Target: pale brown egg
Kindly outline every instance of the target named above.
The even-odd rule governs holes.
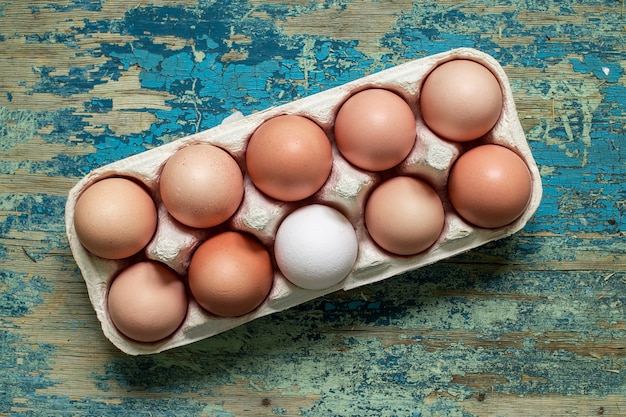
[[[309,197],[320,189],[330,175],[332,164],[332,153],[329,139],[321,127],[311,120],[305,117],[297,115],[281,115],[268,120],[255,130],[248,143],[246,153],[246,167],[252,181],[258,189],[269,196],[282,201],[296,201]]]
[[[229,219],[237,210],[243,198],[244,190],[242,172],[234,158],[224,150],[211,144],[195,144],[180,149],[167,160],[160,177],[160,194],[167,211],[178,221],[190,227],[205,228],[215,226]]]
[[[407,102],[397,94],[385,89],[372,88],[361,91],[352,96],[342,105],[337,114],[334,126],[334,135],[337,146],[342,155],[350,162],[360,168],[373,171],[380,171],[392,168],[405,159],[412,149],[416,139],[416,122],[414,114]]]
[[[516,220],[525,210],[530,200],[532,188],[532,181],[529,169],[521,157],[511,150],[501,145],[488,144],[476,147],[462,154],[452,166],[448,181],[448,192],[451,203],[458,213],[466,220],[475,225],[486,228],[495,228],[504,226]]]
[[[365,223],[367,230],[374,241],[382,248],[392,253],[400,255],[412,255],[422,252],[427,249],[437,241],[443,229],[445,218],[443,204],[435,190],[426,182],[417,178],[405,176],[399,176],[389,179],[376,187],[366,202],[365,211]]]
[[[240,232],[228,231],[210,238],[199,246],[193,254],[188,271],[188,279],[191,292],[195,299],[204,309],[218,316],[231,317],[244,315],[256,309],[267,297],[271,289],[273,281],[273,268],[269,253],[259,241],[250,235]]]
[[[112,322],[121,333],[134,340],[142,342],[154,342],[164,339],[176,331],[183,321],[186,315],[188,306],[188,299],[185,286],[178,275],[172,270],[163,264],[152,261],[144,261],[132,265],[121,272],[113,281],[109,289],[107,299],[107,309]]]
[[[121,259],[134,255],[143,249],[149,242],[156,231],[157,221],[157,211],[153,199],[141,185],[132,180],[119,177],[112,177],[98,181],[87,188],[80,196],[75,204],[73,221],[78,239],[85,248],[96,256],[109,259]]]
[[[500,117],[503,103],[503,95],[499,82],[491,71],[481,64],[467,59],[456,59],[442,64],[434,69],[426,78],[421,89],[419,102],[423,119],[429,128],[438,135],[452,141],[463,142],[472,140],[482,137],[492,129]]]

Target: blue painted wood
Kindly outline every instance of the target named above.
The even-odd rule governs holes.
[[[616,0],[590,1],[488,0],[425,2],[338,1],[289,3],[250,1],[121,2],[110,0],[57,0],[48,2],[2,2],[0,8],[0,416],[96,415],[163,416],[305,415],[468,416],[623,416],[626,409],[626,327],[625,160],[626,92],[623,2]],[[461,46],[476,47],[498,58],[509,74],[521,119],[544,178],[544,198],[536,216],[521,233],[435,265],[357,290],[328,296],[194,344],[157,355],[135,358],[121,354],[103,337],[64,236],[63,213],[68,189],[91,169],[216,125],[237,109],[246,114],[330,88],[401,62]]]

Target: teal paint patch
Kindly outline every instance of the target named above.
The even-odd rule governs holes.
[[[504,22],[511,24],[513,28],[519,25],[509,13],[474,13],[466,11],[466,6],[460,5],[443,8],[435,3],[414,4],[411,10],[402,13],[395,26],[395,30],[382,38],[382,45],[393,51],[401,51],[402,55],[394,58],[402,61],[414,59],[460,47],[475,47],[495,56],[501,55],[501,51],[489,38],[484,36],[485,32],[493,32],[493,28]],[[455,31],[449,30],[456,27]]]
[[[66,198],[59,196],[51,196],[43,194],[0,194],[0,199],[5,204],[0,204],[0,210],[4,210],[10,213],[0,217],[0,238],[5,239],[10,244],[25,231],[41,232],[44,237],[37,241],[29,241],[28,246],[22,246],[20,251],[19,243],[13,244],[13,254],[9,255],[10,249],[0,244],[0,259],[15,255],[16,248],[20,252],[19,256],[26,255],[33,263],[34,270],[36,270],[36,263],[53,254],[67,250],[67,241],[59,236],[65,237],[64,210]],[[27,290],[27,295],[36,295]]]
[[[0,237],[10,237],[11,231],[21,231],[25,230],[63,233],[65,229],[63,220],[65,197],[54,196],[50,196],[43,194],[35,194],[31,195],[15,195],[12,201],[15,205],[14,211],[18,214],[8,214],[0,224]]]
[[[54,384],[45,374],[50,368],[48,363],[49,355],[53,354],[56,348],[47,344],[40,343],[31,348],[31,344],[23,343],[15,330],[7,331],[3,329],[12,327],[10,323],[6,323],[4,319],[0,317],[0,347],[3,359],[13,359],[13,361],[5,361],[0,368],[0,378],[3,382],[1,391],[3,395],[0,405],[0,413],[13,416],[17,415],[13,410],[12,399],[29,398],[29,406],[36,408],[37,396],[35,391],[45,389]],[[22,413],[19,415],[46,416],[46,411],[31,411]]]
[[[75,115],[75,109],[63,109],[55,111],[46,111],[36,112],[25,110],[11,110],[0,105],[0,150],[10,149],[18,144],[26,143],[36,136],[40,137],[45,143],[58,143],[73,147],[74,143],[68,140],[71,135],[84,136],[84,129],[88,124],[81,115]],[[47,161],[23,161],[19,163],[7,160],[0,160],[0,173],[7,174],[14,174],[17,168],[26,168],[33,172],[44,172],[50,175],[75,176],[74,165],[65,163],[56,164],[54,159]]]
[[[123,138],[77,133],[78,137],[95,145],[99,152],[75,162],[99,166],[145,150],[147,146],[158,146],[162,137],[180,137],[215,126],[235,109],[246,114],[317,92],[362,76],[367,72],[366,66],[372,63],[347,43],[321,41],[313,44],[312,52],[320,51],[325,60],[319,69],[303,71],[296,57],[305,46],[305,38],[288,40],[268,26],[265,20],[249,18],[239,26],[225,26],[214,18],[217,5],[200,9],[177,7],[134,8],[125,15],[124,25],[110,25],[99,22],[97,27],[88,21],[85,25],[93,30],[110,30],[137,37],[137,41],[123,45],[105,44],[98,52],[111,58],[109,65],[111,77],[119,77],[120,71],[137,64],[141,69],[140,80],[143,88],[167,92],[176,98],[168,102],[172,110],[143,110],[153,112],[159,119],[148,132]],[[244,47],[247,54],[245,61],[232,63],[222,62],[218,58],[231,49],[222,39],[228,39],[231,30],[250,38]],[[165,31],[193,41],[193,47],[171,50],[150,41],[151,36],[163,35]],[[229,15],[235,13],[235,3],[231,6],[219,5],[219,13]],[[191,19],[206,21],[208,25],[180,26]],[[346,74],[345,68],[354,68]]]
[[[120,136],[114,135],[110,132],[98,136],[84,135],[94,137],[94,145],[98,152],[83,157],[88,167],[95,167],[105,165],[116,161],[145,151],[152,147],[152,143],[159,143],[154,140],[150,142],[153,137],[147,137],[141,134],[136,134],[125,136]]]
[[[56,68],[45,66],[34,68],[35,72],[39,74],[40,80],[32,89],[32,93],[47,93],[57,95],[61,97],[69,97],[74,94],[85,93],[94,88],[95,85],[105,83],[105,79],[92,77],[89,73],[94,70],[94,66],[90,65],[85,67],[79,67],[71,66],[67,75],[54,75]]]
[[[610,114],[617,117],[624,116],[624,108],[619,105],[623,103],[624,97],[626,97],[626,85],[620,84],[612,85],[603,90],[605,94],[605,98],[606,102],[612,104]]]
[[[150,71],[157,70],[159,64],[162,59],[162,53],[157,53],[149,51],[140,47],[131,47],[129,44],[128,47],[118,51],[111,51],[109,55],[122,61],[123,69],[126,70],[132,65],[137,65],[145,70]],[[132,57],[128,59],[127,55],[131,55]]]
[[[28,223],[24,224],[23,229],[34,231],[65,233],[65,227],[63,219],[64,213],[65,197],[40,194],[32,194],[30,195],[19,195],[16,201],[16,207],[17,211],[28,215]]]
[[[626,150],[620,144],[625,128],[618,119],[612,124],[600,123],[600,117],[621,104],[618,97],[616,101],[609,102],[606,95],[590,121],[570,120],[569,131],[565,131],[563,127],[556,127],[549,133],[554,137],[563,137],[563,142],[559,145],[550,145],[539,142],[533,142],[533,151],[538,164],[556,168],[542,179],[545,191],[542,203],[535,216],[538,220],[529,224],[529,231],[548,230],[554,231],[556,227],[566,232],[620,232],[625,230],[623,201],[626,196],[623,186],[626,177],[620,168],[624,163]],[[557,219],[563,216],[569,217],[570,221],[553,223],[552,219]],[[579,139],[587,131],[588,139],[587,143]],[[574,179],[566,182],[561,181],[567,176]],[[593,130],[587,130],[589,125],[594,126]],[[567,149],[567,153],[563,153],[563,148]]]
[[[577,312],[593,309],[609,322],[619,321],[623,314],[619,306],[626,287],[620,276],[613,277],[611,286],[607,286],[604,274],[596,272],[571,272],[564,280],[563,273],[486,270],[454,263],[443,263],[424,268],[360,290],[332,294],[321,301],[313,301],[182,348],[149,357],[117,356],[107,363],[106,373],[93,375],[100,384],[121,386],[124,391],[144,390],[150,392],[195,392],[220,401],[213,388],[242,383],[241,389],[279,391],[297,387],[299,395],[321,395],[321,399],[300,408],[303,415],[364,415],[460,412],[455,402],[438,401],[425,406],[423,400],[433,393],[447,392],[459,400],[473,398],[480,389],[461,383],[452,383],[453,377],[469,374],[494,373],[502,377],[493,386],[494,391],[507,394],[594,395],[619,394],[625,386],[621,376],[605,370],[625,365],[622,359],[611,357],[595,358],[577,347],[586,340],[614,340],[622,330],[599,326],[591,321],[599,316],[582,317]],[[361,305],[364,296],[381,302],[380,314],[374,315],[364,308],[351,309],[350,305]],[[544,346],[547,332],[562,334],[559,347]],[[388,335],[397,334],[399,339],[392,345],[379,339],[381,327]],[[446,331],[459,328],[459,340]],[[346,306],[342,315],[329,306]],[[350,393],[358,393],[360,401],[356,402]],[[602,292],[606,298],[598,301],[597,294]],[[533,376],[526,381],[520,375]]]
[[[35,136],[39,136],[45,143],[59,143],[74,147],[79,141],[68,141],[71,136],[78,138],[83,142],[91,144],[99,151],[93,154],[74,156],[60,154],[43,161],[22,161],[18,167],[16,162],[0,160],[0,173],[13,174],[17,168],[25,168],[31,172],[43,173],[50,176],[81,177],[96,167],[108,163],[139,153],[163,143],[152,135],[143,136],[141,133],[127,136],[113,136],[108,127],[100,134],[91,134],[84,129],[89,123],[88,119],[76,114],[76,109],[67,108],[54,111],[35,112],[18,110],[12,111],[0,106],[0,150],[12,148],[19,143],[27,142]],[[111,110],[112,104],[111,99],[99,99],[95,98],[85,104],[85,110],[105,113]]]
[[[200,415],[205,405],[193,399],[171,397],[150,399],[148,405],[143,398],[126,397],[120,402],[105,403],[88,398],[80,398],[67,396],[44,394],[46,389],[52,387],[58,383],[50,378],[49,373],[58,350],[56,346],[48,344],[27,342],[21,339],[19,332],[12,323],[4,318],[5,312],[1,309],[7,304],[0,298],[0,350],[2,351],[3,363],[0,367],[0,379],[3,383],[1,391],[3,399],[0,403],[0,413],[12,416],[16,415],[36,417],[70,415],[127,416],[141,416],[150,417],[163,416]],[[27,403],[15,402],[25,398],[29,399]],[[14,406],[23,410],[16,413]]]
[[[575,58],[570,58],[569,60],[573,67],[574,71],[582,73],[592,73],[596,78],[612,83],[618,82],[618,81],[623,75],[623,69],[620,65],[619,61],[613,62],[602,60],[596,56],[589,55],[585,55],[582,61]]]
[[[19,110],[14,111],[10,110],[5,107],[0,106],[0,151],[8,149],[19,143],[23,143],[29,140],[36,133],[39,122],[36,115],[32,112]],[[2,165],[4,161],[0,161],[0,170]]]
[[[556,120],[542,120],[540,126],[527,134],[536,160],[547,174],[543,175],[544,197],[535,217],[526,227],[530,231],[546,231],[561,228],[567,233],[591,232],[604,233],[622,233],[625,229],[624,207],[622,203],[626,197],[626,192],[621,185],[626,181],[622,168],[626,159],[626,150],[622,145],[626,124],[623,109],[625,93],[623,69],[619,65],[619,55],[602,51],[620,50],[618,45],[621,40],[611,35],[598,41],[603,45],[601,49],[594,43],[586,42],[575,46],[582,51],[583,59],[561,58],[559,62],[569,64],[575,72],[590,76],[551,84],[545,81],[532,86],[549,98],[557,100],[560,105]],[[573,47],[562,47],[566,55]],[[571,221],[558,221],[565,216]],[[536,139],[536,133],[544,137]],[[571,179],[563,181],[566,176]]]
[[[85,110],[91,113],[105,113],[112,110],[113,106],[113,100],[106,98],[92,98],[91,100],[85,103]]]
[[[607,271],[529,272],[511,270],[518,259],[546,262],[586,260],[594,250],[624,256],[624,251],[609,235],[624,232],[624,173],[623,77],[598,88],[603,98],[594,111],[573,103],[569,130],[542,122],[550,139],[559,139],[559,143],[544,141],[533,131],[527,133],[535,156],[542,167],[555,169],[544,177],[545,196],[535,219],[526,226],[529,232],[550,232],[550,237],[516,235],[439,264],[357,291],[335,294],[183,348],[145,359],[117,355],[93,373],[93,383],[121,399],[119,404],[102,404],[99,399],[44,395],[37,392],[55,384],[47,375],[58,352],[49,344],[31,348],[18,333],[0,333],[0,345],[5,358],[25,358],[21,366],[0,366],[0,380],[11,382],[3,392],[10,398],[28,398],[33,410],[22,415],[58,415],[64,412],[87,415],[234,415],[221,404],[216,388],[244,381],[241,389],[291,393],[292,387],[322,398],[302,405],[302,415],[466,415],[452,399],[441,398],[427,405],[422,400],[440,390],[469,399],[478,389],[452,380],[455,375],[493,372],[504,378],[493,386],[496,391],[517,395],[548,394],[622,394],[626,388],[622,377],[608,370],[625,366],[623,359],[593,358],[578,349],[585,342],[623,339],[622,329],[600,326],[579,312],[592,311],[608,323],[623,323],[624,276]],[[139,66],[141,87],[173,95],[165,110],[138,108],[158,118],[148,131],[121,137],[105,127],[101,133],[86,133],[80,108],[46,112],[13,112],[5,120],[21,123],[1,125],[0,146],[13,146],[36,131],[46,143],[65,143],[73,136],[97,149],[88,156],[57,155],[48,161],[19,163],[22,168],[51,175],[79,177],[98,166],[129,156],[169,139],[214,126],[235,109],[249,113],[358,78],[373,70],[459,46],[476,46],[510,66],[544,69],[567,62],[594,81],[607,81],[594,75],[592,61],[569,61],[570,54],[597,57],[600,63],[616,62],[624,40],[592,26],[546,24],[533,27],[519,23],[519,12],[473,13],[465,6],[426,4],[405,12],[380,43],[392,51],[373,58],[359,51],[356,41],[334,41],[321,36],[284,36],[273,26],[272,19],[318,9],[346,7],[331,1],[301,6],[258,6],[269,18],[243,19],[252,7],[241,1],[187,8],[138,7],[118,21],[87,21],[73,32],[88,36],[102,31],[134,38],[126,45],[107,45],[74,53],[107,58],[100,67],[74,68],[72,76],[56,77],[45,67],[37,87],[60,96],[86,92],[102,80],[117,80],[130,66]],[[0,226],[0,235],[31,229],[51,231],[50,240],[28,250],[41,260],[51,248],[67,248],[61,234],[63,197],[14,201],[21,213],[7,215]],[[25,303],[7,314],[22,315],[32,311],[47,288],[42,276],[20,288],[24,274],[4,271],[0,306],[13,305],[13,296]],[[254,45],[235,45],[244,56],[240,61],[222,62],[230,47],[219,40],[228,39],[231,28]],[[551,11],[555,5],[570,14],[577,2],[525,2],[525,12]],[[197,393],[197,398],[132,398],[135,391]],[[503,36],[535,37],[533,43],[501,48],[496,39],[499,25]],[[173,36],[195,44],[174,50],[154,42],[155,36]],[[487,346],[479,348],[442,334],[454,328]],[[97,99],[84,103],[86,111],[112,111],[107,102]],[[29,39],[39,42],[72,42],[71,33],[65,39],[43,33]],[[545,333],[563,332],[560,347],[545,347]],[[547,94],[553,86],[540,79],[530,87]],[[578,233],[608,234],[606,239],[575,238]],[[0,172],[16,172],[17,164],[1,161]],[[606,25],[618,24],[619,12],[602,18]],[[474,7],[492,6],[492,1],[474,1]],[[2,329],[13,329],[15,324],[2,318]],[[380,340],[381,334],[398,334],[395,340]],[[9,401],[1,403],[2,413],[11,413]],[[559,36],[567,37],[572,43],[549,41]],[[89,2],[73,1],[72,6],[87,8]],[[498,265],[476,264],[495,257]],[[594,117],[586,121],[574,115],[589,113]],[[616,7],[614,0],[592,3]],[[520,375],[530,375],[536,379],[522,382]],[[606,122],[607,111],[615,117],[612,124]],[[498,6],[519,4],[507,0]]]
[[[42,293],[48,293],[52,291],[51,287],[46,284],[44,276],[30,276],[25,273],[4,269],[0,271],[0,316],[5,317],[19,317],[27,314],[36,306],[43,302]]]
[[[67,34],[56,32],[45,32],[47,33],[40,34],[34,33],[25,35],[24,37],[26,44],[50,44],[61,43],[65,44],[69,48],[78,48],[75,38],[73,34]]]

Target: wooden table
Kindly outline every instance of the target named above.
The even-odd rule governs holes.
[[[623,1],[471,0],[411,1],[200,1],[41,0],[0,1],[0,416],[166,416],[332,415],[415,416],[626,416],[626,162],[626,17]],[[496,57],[508,73],[524,129],[544,179],[544,197],[538,212],[521,233],[437,264],[353,291],[337,293],[250,323],[207,340],[155,355],[133,357],[121,353],[103,335],[65,237],[64,206],[69,189],[90,170],[215,125],[237,109],[246,114],[318,92],[403,62],[460,46],[475,47]]]

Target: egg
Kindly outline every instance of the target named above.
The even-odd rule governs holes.
[[[235,113],[219,125],[92,171],[68,193],[65,219],[69,243],[89,290],[89,297],[106,336],[124,352],[132,355],[157,353],[208,338],[253,320],[342,289],[352,290],[437,262],[521,230],[541,202],[541,177],[521,127],[505,73],[492,58],[478,51],[462,48],[382,71],[306,98],[251,114]],[[102,259],[88,250],[80,213],[116,213],[100,222],[100,244],[106,251],[123,247],[121,236],[128,231],[141,241],[129,252],[135,255],[118,260]],[[85,209],[88,195],[112,176],[123,177],[138,193],[128,198],[117,188]],[[146,221],[146,232],[133,231]],[[85,245],[76,237],[79,230]]]
[[[125,269],[116,276],[110,286],[107,297],[107,309],[112,322],[121,333],[130,338],[142,342],[154,342],[164,339],[176,331],[183,321],[187,313],[188,301],[187,293],[184,284],[176,273],[165,265],[154,261],[145,261],[136,263]]]
[[[396,166],[407,157],[414,145],[416,138],[416,121],[412,110],[406,101],[394,92],[380,88],[371,88],[359,92],[350,97],[340,108],[336,116],[334,127],[334,133],[335,141],[340,152],[349,162],[362,169],[373,171],[382,171]]]
[[[243,175],[239,166],[233,157],[223,149],[210,144],[194,144],[178,150],[167,160],[160,175],[159,190],[164,205],[171,216],[180,222],[188,226],[198,228],[206,228],[218,225],[230,218],[236,211],[242,201],[244,192]]]
[[[210,238],[201,244],[195,251],[191,259],[188,271],[188,279],[191,292],[196,301],[206,310],[218,316],[229,317],[241,316],[254,310],[266,299],[272,287],[273,281],[273,267],[269,253],[257,239],[250,235],[234,231],[227,231]]]
[[[427,126],[436,134],[451,141],[462,142],[470,141],[482,137],[492,129],[500,117],[503,103],[503,95],[499,82],[491,71],[481,64],[467,59],[456,59],[444,63],[436,67],[426,78],[422,86],[419,100],[422,117]]]
[[[321,188],[329,176],[332,168],[332,153],[330,141],[321,127],[310,119],[299,115],[280,115],[266,121],[254,131],[247,145],[246,154],[246,165],[248,173],[254,185],[265,194],[276,199],[284,201],[296,201],[309,197]]]
[[[515,220],[524,212],[530,201],[532,188],[532,179],[527,165],[515,152],[503,146],[494,144],[487,144],[470,149],[461,155],[451,168],[447,187],[450,200],[456,211],[467,221],[477,226],[487,228],[498,228],[509,224]]]
[[[352,269],[358,253],[358,243],[355,230],[347,218],[336,209],[320,204],[311,204],[297,209],[291,213],[281,222],[275,235],[274,250],[275,258],[279,269],[288,280],[297,286],[305,289],[316,290],[328,288],[342,281]]]
[[[420,179],[406,176],[398,176],[390,179],[377,186],[367,200],[365,208],[365,224],[368,232],[374,241],[385,250],[398,255],[412,255],[422,252],[434,244],[442,233],[445,217],[443,204],[439,196],[429,184]]]
[[[109,259],[120,259],[132,256],[142,250],[149,242],[156,231],[157,223],[157,211],[154,201],[142,185],[130,179],[118,177],[110,177],[98,181],[88,187],[80,196],[75,204],[73,221],[78,239],[87,250],[96,256]]]

